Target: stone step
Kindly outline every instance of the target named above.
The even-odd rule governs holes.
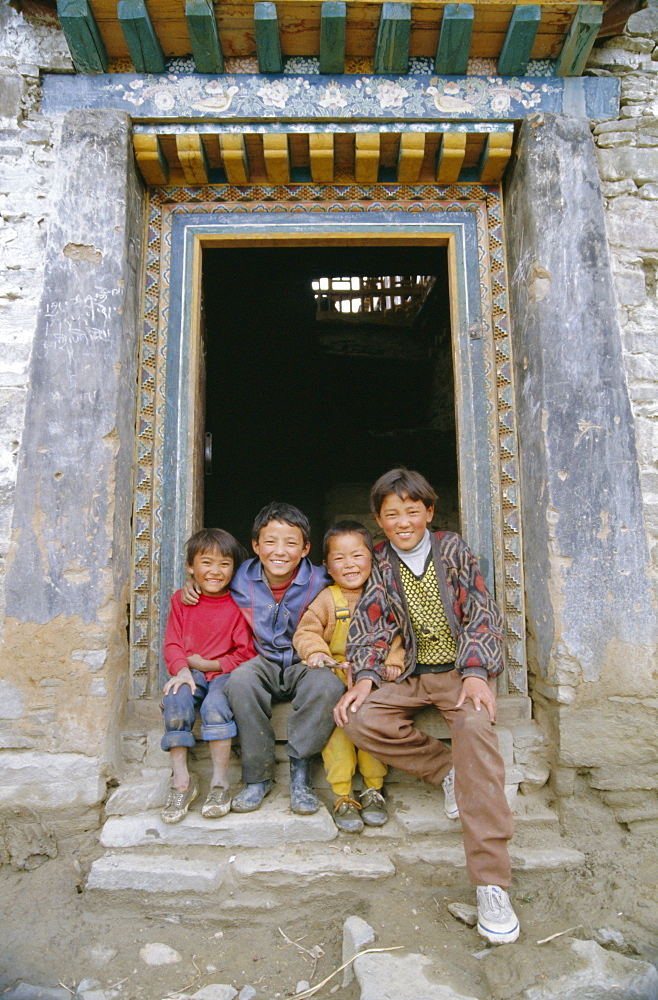
[[[310,890],[331,886],[349,890],[359,899],[364,883],[414,871],[438,873],[448,870],[456,872],[465,870],[465,856],[461,843],[436,843],[436,839],[385,845],[348,837],[335,844],[282,845],[266,850],[245,847],[225,848],[187,847],[184,855],[172,845],[168,851],[137,850],[107,853],[92,864],[87,884],[88,890],[157,893],[165,906],[179,893],[212,894],[214,905],[231,898],[235,902],[249,900],[250,909],[258,909],[258,893],[262,898],[262,908],[270,910],[277,905],[276,890],[292,890],[307,897]],[[558,841],[539,849],[509,845],[514,876],[524,872],[547,874],[572,870],[584,864],[586,858],[581,853],[561,846]]]
[[[204,819],[199,812],[190,810],[181,822],[171,826],[162,822],[158,811],[148,811],[126,816],[110,816],[102,828],[100,839],[102,846],[125,848],[158,845],[190,845],[263,847],[283,843],[330,841],[337,837],[337,830],[327,810],[323,807],[311,816],[300,816],[290,811],[288,795],[275,788],[256,812],[245,814],[231,813],[220,819]]]

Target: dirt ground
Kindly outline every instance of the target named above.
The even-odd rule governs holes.
[[[317,984],[341,965],[342,921],[354,912],[374,926],[377,947],[401,946],[407,952],[422,952],[434,961],[434,973],[460,993],[483,1000],[510,1000],[537,977],[537,942],[574,927],[571,936],[601,940],[602,929],[622,934],[614,949],[658,964],[658,871],[655,830],[634,834],[619,827],[593,798],[572,801],[564,844],[585,852],[588,861],[581,871],[548,875],[516,873],[511,895],[521,921],[522,935],[515,948],[514,970],[493,990],[484,975],[481,957],[487,946],[474,929],[459,923],[446,908],[452,900],[474,903],[474,893],[462,873],[433,872],[427,867],[398,872],[386,881],[335,890],[307,888],[281,895],[282,907],[268,912],[252,905],[227,914],[207,900],[202,910],[187,911],[184,903],[156,910],[144,895],[141,904],[113,894],[86,892],[84,879],[92,861],[102,853],[94,833],[59,841],[57,855],[24,872],[7,863],[0,867],[0,993],[20,980],[45,986],[65,985],[73,990],[83,977],[99,980],[102,989],[115,987],[124,1000],[156,1000],[216,983],[252,986],[263,999],[292,996],[300,979]],[[183,958],[177,965],[149,967],[139,957],[139,949],[148,942],[161,942],[175,948]],[[558,938],[541,946],[541,977],[562,973],[563,954]],[[360,993],[356,983],[342,990],[340,972],[316,995],[356,1000]],[[362,850],[357,838],[341,836],[332,849]],[[312,951],[318,945],[323,952],[315,962],[303,949]]]

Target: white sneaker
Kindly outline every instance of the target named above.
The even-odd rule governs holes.
[[[477,886],[478,921],[477,928],[480,935],[493,944],[511,943],[517,940],[519,933],[519,922],[510,902],[507,892],[498,886]]]
[[[447,817],[452,820],[459,818],[459,810],[456,801],[454,788],[455,772],[453,767],[442,782],[442,786],[444,793],[444,809]]]

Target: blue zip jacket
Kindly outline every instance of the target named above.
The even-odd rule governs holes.
[[[292,638],[300,619],[311,602],[323,588],[332,582],[324,567],[315,567],[307,557],[301,561],[297,575],[286,591],[279,605],[275,602],[260,560],[256,556],[240,565],[230,584],[231,594],[253,631],[255,648],[262,656],[283,668],[300,660],[292,645]]]

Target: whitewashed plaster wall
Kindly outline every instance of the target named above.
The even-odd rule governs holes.
[[[42,288],[44,254],[59,132],[58,123],[43,117],[39,112],[39,72],[74,72],[63,33],[55,28],[33,27],[3,1],[0,7],[0,629],[4,615],[4,563],[8,548],[13,514],[17,456],[23,427],[29,363],[37,310]]]

